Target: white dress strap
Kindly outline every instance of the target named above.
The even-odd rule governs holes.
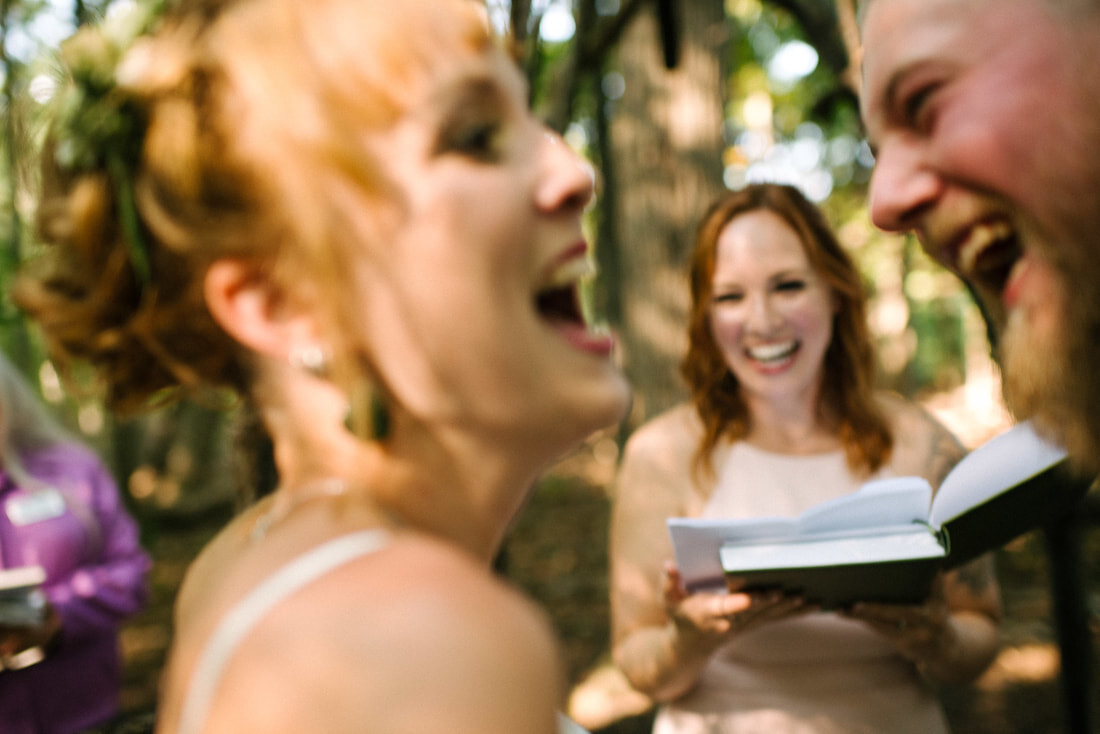
[[[231,609],[218,623],[194,669],[179,721],[178,734],[200,734],[225,668],[235,651],[253,628],[277,605],[310,583],[345,563],[383,548],[389,539],[387,533],[380,529],[370,529],[342,536],[315,547],[278,570],[258,585]]]
[[[563,714],[559,713],[558,716],[558,724],[559,734],[590,734],[588,731],[580,726],[574,721]]]

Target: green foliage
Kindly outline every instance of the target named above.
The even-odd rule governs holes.
[[[972,333],[964,326],[975,312],[968,294],[953,278],[928,261],[912,242],[881,234],[869,223],[866,188],[873,162],[863,140],[857,108],[838,71],[823,62],[798,78],[780,78],[768,70],[777,53],[795,42],[808,43],[820,34],[807,33],[798,20],[771,0],[725,0],[729,30],[725,165],[727,185],[734,186],[753,177],[797,174],[816,186],[828,216],[861,265],[871,296],[872,323],[880,341],[885,382],[910,394],[947,388],[966,380]],[[3,58],[4,96],[0,101],[5,133],[0,139],[0,345],[31,374],[37,373],[45,358],[7,295],[12,275],[34,244],[28,236],[34,151],[39,147],[42,109],[35,86],[56,82],[56,49],[40,42],[40,53]],[[527,38],[532,101],[541,113],[569,111],[563,125],[567,138],[606,171],[615,161],[604,160],[609,148],[598,138],[608,115],[614,115],[615,93],[614,40],[596,54],[589,45],[581,68],[565,73],[578,58],[580,38],[590,41],[595,28],[605,29],[634,3],[574,0],[579,27],[574,39],[554,43]],[[87,35],[68,50],[84,80],[84,92],[99,90],[100,98],[71,100],[71,127],[71,161],[87,163],[88,149],[80,150],[80,140],[119,139],[121,151],[133,139],[103,71],[114,67],[118,50]],[[8,0],[3,49],[14,48],[8,37],[20,33],[27,39],[50,7],[44,0]],[[588,215],[590,238],[597,242],[608,223],[600,206],[614,197],[603,178],[598,203]],[[73,22],[104,15],[110,2],[73,2]],[[586,301],[586,307],[613,313],[615,306]],[[544,12],[546,3],[532,2],[531,12]],[[495,0],[492,4],[507,12],[511,3]]]
[[[871,298],[870,311],[882,351],[882,370],[886,384],[911,395],[954,388],[967,379],[966,319],[973,319],[976,309],[963,285],[926,258],[913,241],[883,234],[871,225],[868,209],[868,187],[873,159],[865,144],[855,96],[836,71],[822,62],[806,75],[791,82],[769,73],[769,65],[786,43],[809,42],[811,37],[787,11],[762,0],[727,0],[732,32],[730,92],[727,113],[727,184],[733,186],[758,177],[786,179],[818,198],[844,243],[850,248],[864,272]]]

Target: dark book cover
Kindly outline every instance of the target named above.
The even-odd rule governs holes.
[[[757,570],[730,576],[745,584],[740,590],[783,589],[786,593],[802,595],[811,603],[820,605],[822,609],[833,609],[846,606],[856,601],[914,604],[922,601],[929,595],[933,580],[942,567],[942,556],[894,561],[882,561],[802,568],[784,568]]]
[[[1077,508],[1094,481],[1074,474],[1065,459],[961,514],[943,523],[941,531],[945,537],[948,554],[945,560],[945,568],[955,568],[987,552],[1000,548],[1020,536],[1067,515]]]
[[[797,518],[721,519],[693,520],[675,517],[668,522],[679,566],[690,570],[684,579],[689,588],[702,588],[723,580],[730,590],[777,588],[802,595],[827,609],[858,601],[917,604],[927,597],[937,572],[960,566],[1074,510],[1093,482],[1072,473],[1066,464],[1065,452],[1042,439],[1025,423],[1013,427],[972,452],[946,477],[936,498],[929,503],[931,488],[920,478],[904,477],[871,482],[858,492],[822,503]]]

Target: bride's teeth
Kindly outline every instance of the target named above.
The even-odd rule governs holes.
[[[545,284],[544,288],[554,288],[569,285],[594,275],[596,270],[591,258],[585,257],[579,257],[571,260],[555,270],[551,273],[549,281]]]
[[[1001,221],[979,225],[973,228],[960,247],[958,254],[958,266],[961,273],[965,275],[973,273],[980,255],[993,243],[1009,237],[1012,233],[1008,223]]]

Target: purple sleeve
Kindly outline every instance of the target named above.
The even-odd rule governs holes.
[[[89,516],[82,519],[84,523],[92,525],[89,557],[68,574],[48,582],[44,592],[60,615],[63,635],[74,638],[99,632],[106,628],[115,628],[126,618],[141,609],[147,597],[146,577],[151,565],[150,559],[140,545],[137,525],[124,507],[115,482],[96,457],[85,455],[69,456],[68,469],[81,471],[81,484],[88,499]]]

